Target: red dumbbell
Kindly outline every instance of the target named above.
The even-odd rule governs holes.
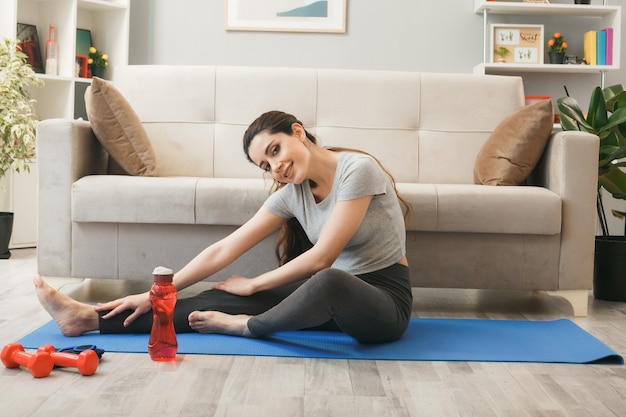
[[[39,347],[38,352],[47,352],[51,357],[54,365],[65,367],[73,367],[77,368],[80,374],[84,376],[92,375],[96,372],[99,362],[98,354],[93,350],[86,350],[78,354],[62,352],[57,352],[55,347],[51,345],[44,345]]]
[[[20,366],[24,366],[28,368],[33,377],[38,378],[49,376],[54,366],[54,362],[48,352],[37,352],[33,354],[25,352],[22,345],[15,343],[11,344],[5,345],[1,352],[0,357],[4,365],[8,368],[16,368]]]

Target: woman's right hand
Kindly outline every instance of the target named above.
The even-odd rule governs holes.
[[[97,312],[109,311],[108,313],[102,316],[102,319],[109,319],[124,311],[133,310],[133,313],[128,316],[124,321],[123,326],[127,327],[139,316],[151,310],[151,306],[149,298],[149,292],[128,296],[105,303],[99,303],[93,308]]]

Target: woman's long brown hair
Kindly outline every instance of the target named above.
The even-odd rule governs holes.
[[[290,218],[281,228],[275,246],[275,253],[280,265],[284,265],[309,249],[313,246],[301,225],[296,218]],[[292,123],[303,124],[295,116],[279,111],[270,111],[259,116],[247,129],[243,138],[243,149],[249,161],[253,162],[249,155],[249,146],[254,137],[262,131],[266,131],[270,134],[282,133],[293,136]],[[355,152],[367,155],[374,159],[389,178],[395,193],[403,208],[405,223],[410,211],[410,204],[399,195],[394,178],[378,159],[366,152],[355,149],[339,147],[328,147],[327,149],[336,152]],[[271,191],[274,192],[285,185],[274,180]],[[317,144],[317,138],[305,130],[306,136],[313,144]]]

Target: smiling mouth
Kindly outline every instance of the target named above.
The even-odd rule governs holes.
[[[291,176],[292,164],[290,164],[285,170],[283,176],[285,178],[289,178],[290,174]]]

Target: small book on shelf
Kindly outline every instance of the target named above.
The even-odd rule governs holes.
[[[597,44],[597,56],[596,54],[597,65],[606,65],[606,32],[602,31],[598,31],[596,34]]]
[[[613,65],[614,32],[613,28],[606,28],[599,31],[588,31],[584,33],[583,42],[583,55],[585,60],[588,65]]]
[[[583,56],[585,60],[588,65],[597,65],[597,31],[588,31],[584,33],[583,44],[584,49]]]
[[[613,28],[606,28],[602,30],[602,31],[606,33],[606,65],[613,65],[613,52],[614,36],[614,32]]]

